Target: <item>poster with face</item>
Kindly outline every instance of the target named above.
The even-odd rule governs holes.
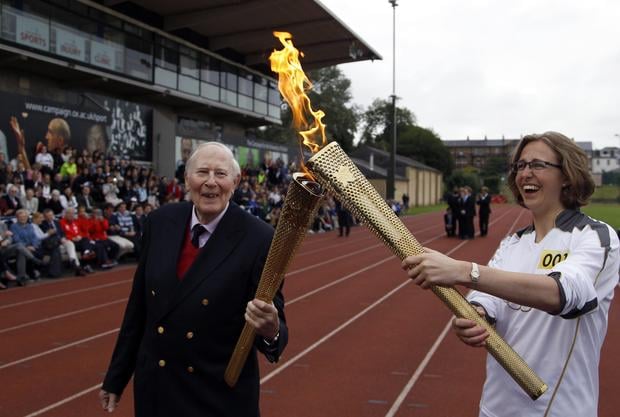
[[[152,157],[152,108],[143,105],[96,95],[97,107],[87,100],[78,100],[77,104],[60,103],[40,98],[0,92],[0,99],[3,104],[0,108],[0,152],[4,152],[10,159],[15,158],[17,153],[17,141],[13,130],[14,126],[24,131],[25,147],[28,157],[32,160],[37,150],[45,145],[50,153],[70,145],[79,151],[86,149],[91,153],[99,151],[105,154],[140,161],[150,161]],[[13,117],[15,121],[13,126],[11,122]]]

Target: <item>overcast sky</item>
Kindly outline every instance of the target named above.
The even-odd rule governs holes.
[[[595,150],[607,146],[620,146],[620,84],[620,0],[520,0],[511,1],[471,0],[399,0],[396,9],[396,94],[400,99],[399,104],[414,112],[420,126],[431,128],[443,139],[471,139],[517,138],[525,134],[556,130],[580,141],[592,141]],[[346,64],[339,66],[352,82],[353,102],[366,107],[376,98],[388,98],[392,92],[392,7],[388,0],[319,0],[383,57],[381,61]]]

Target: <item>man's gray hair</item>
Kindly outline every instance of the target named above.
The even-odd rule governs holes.
[[[224,144],[219,142],[212,141],[208,142],[204,142],[197,146],[193,151],[188,159],[186,163],[185,170],[186,173],[189,173],[193,164],[195,160],[195,156],[200,150],[209,146],[215,146],[221,149],[228,154],[231,160],[232,168],[234,176],[240,176],[241,170],[239,164],[230,148]]]

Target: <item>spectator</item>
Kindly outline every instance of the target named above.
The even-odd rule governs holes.
[[[21,209],[22,207],[18,197],[17,198],[18,190],[16,186],[9,185],[7,194],[0,198],[0,214],[3,216],[12,216],[16,214],[17,210]]]
[[[78,203],[76,198],[71,188],[67,186],[64,190],[64,192],[59,198],[61,204],[63,208],[63,210],[65,210],[70,207],[74,209],[78,207]]]
[[[89,266],[82,267],[77,255],[75,245],[72,240],[67,239],[59,222],[55,219],[54,212],[50,209],[45,209],[43,213],[44,218],[40,225],[41,230],[49,236],[56,236],[67,255],[70,265],[74,270],[76,276],[83,276],[92,271],[92,270]]]
[[[35,162],[41,166],[41,171],[45,173],[52,173],[54,169],[54,159],[52,155],[48,151],[47,146],[42,145],[39,151],[35,157]]]
[[[134,253],[138,259],[139,258],[140,250],[140,240],[136,228],[134,217],[127,209],[126,203],[122,202],[117,206],[117,212],[112,216],[111,223],[120,227],[117,229],[118,235],[132,242],[134,246]]]
[[[103,217],[103,213],[101,209],[95,207],[91,220],[91,228],[90,226],[91,237],[97,245],[101,245],[106,252],[109,260],[102,268],[107,268],[112,267],[118,264],[117,260],[120,253],[120,246],[108,238],[107,232],[109,228],[109,221]]]
[[[339,237],[343,237],[343,233],[347,238],[350,233],[350,229],[352,221],[352,216],[350,212],[346,209],[338,199],[334,199],[336,212],[338,221]]]
[[[43,266],[44,264],[41,258],[44,255],[40,249],[40,240],[36,235],[33,225],[28,222],[29,215],[25,209],[19,209],[16,213],[17,222],[12,224],[10,229],[13,235],[13,240],[16,244],[21,246],[27,250],[24,253],[25,257],[29,262],[32,267],[33,279],[38,280],[41,274],[38,268]],[[26,268],[23,268],[22,273],[18,272],[18,279],[22,279],[26,276],[25,272]]]
[[[27,188],[25,196],[20,199],[20,206],[27,210],[30,215],[38,211],[39,205],[39,201],[35,194],[34,190],[31,188]]]
[[[102,254],[96,252],[96,248],[94,242],[90,240],[89,236],[81,233],[78,222],[76,221],[75,210],[74,208],[67,208],[64,213],[64,215],[59,222],[62,230],[68,240],[70,240],[74,243],[76,250],[82,254],[82,260],[91,260],[96,259],[97,263],[102,263],[104,258]]]
[[[77,216],[76,221],[79,231],[82,236],[87,236],[95,246],[95,252],[97,255],[97,265],[103,269],[107,269],[117,265],[116,258],[118,254],[118,245],[108,240],[106,233],[107,229],[105,223],[98,220],[95,222],[86,211],[85,207],[81,206],[77,208]]]
[[[7,261],[9,259],[11,254],[9,250],[8,250],[12,243],[12,233],[9,231],[4,222],[0,222],[0,279],[0,289],[6,289],[8,284],[11,282],[16,282],[17,278],[10,270],[8,266]]]
[[[178,202],[183,200],[184,196],[184,191],[177,178],[173,177],[170,181],[166,189],[166,202]]]
[[[87,213],[91,213],[97,205],[91,193],[91,188],[90,183],[84,183],[81,188],[81,193],[76,197],[78,206],[84,206]]]
[[[118,180],[114,177],[110,175],[106,179],[105,185],[103,183],[102,189],[103,195],[106,203],[110,203],[115,207],[123,201],[118,197],[119,190],[117,184]]]
[[[51,193],[51,197],[50,199],[45,206],[45,208],[47,208],[51,209],[54,213],[57,216],[63,213],[64,207],[63,209],[62,203],[60,199],[60,191],[56,189],[54,189]]]
[[[488,188],[483,186],[476,202],[479,207],[478,212],[479,220],[480,236],[486,236],[488,232],[488,225],[489,217],[491,212],[490,205],[491,201],[491,197],[488,193]]]
[[[119,256],[122,256],[127,253],[132,253],[134,250],[134,244],[132,241],[120,236],[120,226],[117,221],[114,215],[114,207],[110,204],[106,204],[103,210],[103,214],[104,218],[108,221],[109,227],[107,231],[108,237],[111,241],[115,242],[120,248],[120,252]]]
[[[43,214],[39,212],[32,213],[32,226],[39,241],[39,246],[37,247],[37,251],[43,259],[48,260],[45,262],[48,277],[53,278],[61,277],[62,272],[62,262],[60,250],[60,239],[54,235],[49,235],[43,231],[40,227],[43,221]]]

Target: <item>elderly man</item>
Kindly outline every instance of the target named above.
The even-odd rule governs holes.
[[[230,150],[223,144],[210,142],[199,145],[187,162],[185,180],[192,201],[166,205],[150,214],[146,222],[141,256],[122,325],[111,362],[100,393],[101,406],[109,411],[114,410],[122,392],[134,372],[135,415],[139,417],[198,416],[258,417],[259,379],[257,349],[272,362],[277,361],[287,343],[288,333],[284,317],[282,293],[278,291],[273,304],[253,299],[273,234],[273,229],[229,201],[240,178],[240,169]],[[224,381],[224,371],[246,319],[255,328],[257,336],[252,351],[236,386],[230,389]]]
[[[10,230],[12,234],[12,238],[15,245],[14,250],[17,257],[18,280],[20,285],[28,280],[27,269],[27,261],[31,263],[35,268],[32,269],[33,274],[32,278],[36,280],[40,277],[40,273],[36,267],[40,267],[44,264],[42,260],[43,254],[40,247],[41,240],[36,235],[33,225],[28,222],[29,215],[26,209],[19,209],[16,213],[17,222],[12,224]]]

